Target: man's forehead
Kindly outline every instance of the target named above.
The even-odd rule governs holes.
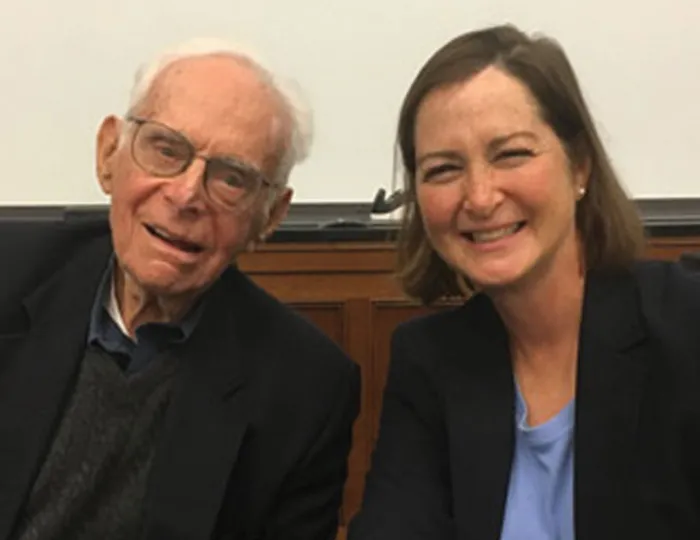
[[[142,114],[167,124],[193,138],[193,142],[205,144],[213,142],[211,138],[225,141],[230,138],[239,139],[243,133],[248,144],[274,144],[271,138],[276,138],[277,122],[281,115],[281,103],[274,91],[261,77],[258,71],[245,60],[223,55],[209,55],[178,60],[167,66],[155,80],[144,102]]]
[[[145,100],[152,102],[152,106],[158,107],[162,101],[177,99],[224,105],[239,101],[252,101],[274,107],[276,94],[262,78],[261,74],[248,61],[228,55],[215,54],[178,59],[170,63],[156,76]]]

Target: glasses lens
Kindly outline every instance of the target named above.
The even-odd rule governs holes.
[[[246,204],[254,199],[258,192],[262,183],[261,174],[255,169],[243,164],[236,164],[226,160],[211,159],[208,164],[207,170],[206,185],[210,196],[213,201],[225,207],[239,207]]]
[[[180,134],[162,125],[152,122],[144,122],[137,130],[132,148],[135,161],[149,173],[160,176],[172,176],[181,173],[189,164],[193,155],[192,148],[186,139]]]

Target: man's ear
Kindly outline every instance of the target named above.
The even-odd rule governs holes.
[[[267,222],[263,227],[261,232],[264,239],[270,236],[277,228],[286,216],[288,212],[293,194],[293,190],[289,187],[285,187],[280,195],[276,197],[273,203],[268,216]]]
[[[112,192],[112,185],[114,162],[114,157],[119,145],[122,126],[121,120],[114,115],[110,115],[103,120],[101,124],[97,135],[96,154],[96,171],[99,183],[103,192],[108,195]]]
[[[263,221],[258,225],[256,233],[250,240],[247,246],[247,251],[254,251],[258,244],[262,243],[272,234],[287,215],[293,194],[293,190],[286,186],[281,193],[276,197]]]

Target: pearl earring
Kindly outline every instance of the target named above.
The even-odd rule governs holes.
[[[585,196],[586,191],[585,187],[581,186],[578,189],[579,198],[583,198],[584,194]]]

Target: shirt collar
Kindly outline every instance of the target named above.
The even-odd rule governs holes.
[[[128,335],[116,295],[114,280],[114,267],[117,259],[112,255],[99,285],[91,313],[88,337],[88,344],[98,343],[104,346],[113,341],[115,337],[131,343],[137,343],[145,339],[152,339],[156,336],[165,337],[166,341],[173,343],[183,342],[189,338],[199,321],[203,309],[204,299],[200,299],[180,321],[175,323],[148,323],[137,328],[135,332],[135,340]],[[119,332],[114,332],[115,328]]]

